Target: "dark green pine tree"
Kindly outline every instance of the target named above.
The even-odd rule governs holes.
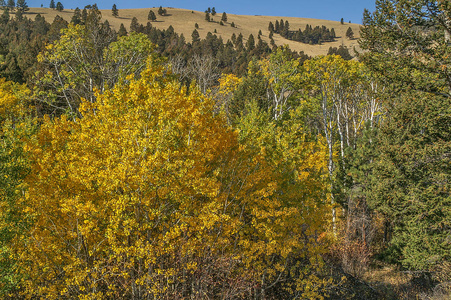
[[[227,22],[228,18],[226,12],[223,12],[221,19],[221,21],[226,22]]]
[[[16,6],[18,11],[24,12],[29,10],[29,8],[26,1],[24,0],[17,0]]]
[[[131,23],[130,28],[130,32],[139,32],[139,23],[136,17],[133,17]]]
[[[118,36],[120,37],[125,36],[127,35],[127,31],[123,23],[122,22],[118,31]]]
[[[200,36],[197,30],[195,29],[192,33],[192,44],[194,44],[200,42]]]
[[[9,10],[8,8],[4,10],[0,18],[0,24],[5,24],[5,25],[9,22],[10,18]]]
[[[148,16],[148,20],[153,21],[151,22],[156,21],[157,18],[154,12],[152,11],[154,10],[149,10]]]
[[[346,37],[349,39],[353,39],[354,37],[354,33],[351,27],[349,27],[346,32]]]
[[[451,194],[451,87],[448,68],[451,63],[450,28],[442,18],[451,8],[450,2],[444,2],[438,6],[436,1],[413,0],[408,2],[399,0],[382,0],[377,2],[376,11],[372,14],[365,10],[360,46],[367,52],[359,57],[385,84],[385,90],[376,96],[387,106],[387,115],[378,135],[377,142],[377,155],[374,160],[373,171],[375,180],[371,186],[369,204],[383,214],[391,224],[392,234],[390,253],[399,262],[411,269],[422,271],[433,271],[435,268],[451,262]],[[394,9],[402,5],[402,9]]]
[[[342,17],[340,22],[342,26],[343,24],[344,26],[344,19]]]
[[[158,10],[158,15],[163,16],[164,14],[164,10],[161,5]]]
[[[275,23],[274,32],[276,33],[280,33],[280,25],[278,20],[276,20]]]
[[[15,1],[13,0],[8,0],[7,3],[7,5],[6,5],[9,10],[12,11],[15,9]]]
[[[114,17],[118,17],[118,14],[119,10],[117,8],[116,4],[113,4],[112,9],[112,16]]]
[[[208,22],[210,22],[211,18],[210,19],[210,14],[211,13],[207,12],[205,14],[205,20]]]
[[[77,6],[75,10],[74,9],[74,14],[71,19],[71,23],[75,25],[80,24],[82,24],[81,12],[79,8]]]
[[[212,7],[211,11],[211,15],[214,16],[216,15],[216,12],[215,7]]]
[[[56,8],[56,5],[54,0],[51,0],[50,3],[49,8],[54,9]]]
[[[60,12],[64,10],[64,7],[62,3],[61,2],[57,2],[56,6],[56,10]]]
[[[248,51],[250,51],[254,49],[255,47],[255,40],[253,35],[251,34],[250,34],[246,43],[246,47]]]
[[[269,29],[270,33],[274,32],[275,31],[274,26],[272,22],[269,22],[268,31]]]

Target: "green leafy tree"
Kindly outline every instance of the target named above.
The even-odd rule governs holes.
[[[154,12],[152,11],[154,10],[149,10],[148,16],[148,20],[153,21],[151,22],[156,21],[157,18]]]
[[[64,30],[60,39],[47,46],[46,50],[38,58],[44,69],[35,76],[36,84],[35,97],[42,103],[48,114],[59,115],[66,112],[75,117],[82,98],[92,103],[96,101],[94,94],[96,90],[102,91],[115,85],[121,75],[124,79],[126,74],[138,76],[143,67],[148,56],[152,53],[153,47],[147,37],[142,34],[132,34],[122,37],[116,41],[117,37],[113,31],[101,22],[94,26],[88,22],[86,26],[69,24],[68,28]]]
[[[112,16],[114,17],[118,17],[118,14],[119,10],[117,8],[116,4],[113,4],[112,9]]]
[[[451,64],[451,50],[449,46],[451,29],[449,13],[451,6],[450,1],[410,1],[385,0],[377,2],[376,11],[372,14],[365,10],[362,32],[361,47],[368,52],[360,56],[367,66],[380,77],[387,89],[377,95],[387,104],[387,117],[378,135],[377,142],[377,156],[374,160],[374,175],[376,179],[371,186],[372,192],[369,204],[383,214],[391,224],[392,232],[391,246],[386,253],[405,266],[415,270],[430,271],[450,261],[451,245],[449,241],[451,218],[451,198],[449,192],[451,188],[451,87],[448,68]]]

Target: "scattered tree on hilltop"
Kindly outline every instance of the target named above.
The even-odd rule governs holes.
[[[226,12],[223,12],[221,19],[221,21],[226,22],[227,22],[228,19],[227,16]]]
[[[52,0],[50,2],[49,8],[54,9],[56,8],[55,2],[56,1]]]
[[[167,14],[167,10],[162,8],[162,6],[160,6],[158,10],[158,14],[161,16],[165,16]]]
[[[354,33],[351,27],[349,27],[346,32],[346,37],[349,39],[354,39]]]
[[[116,4],[113,4],[112,9],[112,15],[113,17],[117,17],[118,15],[118,10]]]
[[[215,7],[212,7],[211,11],[211,15],[214,16],[216,15],[216,12]]]
[[[287,39],[310,44],[319,44],[323,42],[330,42],[334,41],[335,37],[335,29],[329,29],[324,26],[317,26],[314,28],[310,25],[307,24],[304,30],[299,29],[296,31],[290,31],[289,28],[290,26],[288,21],[280,20],[280,23],[277,19],[274,26],[270,21],[268,28],[270,32],[278,33],[283,37]]]
[[[61,2],[57,2],[56,6],[56,10],[61,12],[62,11],[64,10],[64,7],[62,3]]]
[[[154,12],[152,11],[154,10],[149,10],[148,16],[148,20],[153,21],[155,21],[157,18]]]

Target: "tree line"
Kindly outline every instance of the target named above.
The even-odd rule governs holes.
[[[290,25],[287,19],[285,22],[282,18],[280,21],[276,20],[275,23],[269,22],[268,29],[270,32],[270,34],[276,33],[287,39],[304,43],[311,44],[320,44],[324,42],[330,42],[334,41],[336,37],[334,28],[329,29],[325,26],[317,26],[313,29],[311,25],[307,24],[303,32],[300,28],[297,30],[290,30]]]

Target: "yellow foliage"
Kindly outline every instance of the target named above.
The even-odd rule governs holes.
[[[108,298],[175,298],[182,294],[195,294],[200,298],[212,297],[213,292],[224,296],[235,278],[261,283],[263,289],[278,281],[281,274],[289,274],[289,265],[297,259],[316,256],[322,251],[315,238],[324,230],[324,215],[328,210],[323,198],[324,192],[325,147],[319,143],[309,141],[295,129],[296,139],[277,129],[272,139],[276,148],[266,149],[264,136],[257,142],[239,143],[238,133],[232,130],[221,116],[213,114],[213,101],[203,95],[192,85],[189,93],[168,75],[163,66],[150,63],[139,77],[96,96],[97,103],[83,102],[80,107],[81,118],[74,121],[63,117],[53,120],[45,118],[35,141],[30,141],[27,147],[33,161],[31,174],[26,180],[29,185],[28,193],[23,200],[27,206],[25,210],[33,216],[34,222],[30,231],[31,238],[27,244],[17,243],[21,266],[28,277],[23,281],[27,296],[36,296],[50,299],[63,298],[97,299]],[[211,287],[220,276],[226,277],[215,289]],[[249,290],[234,286],[238,294]],[[299,288],[307,283],[300,279]],[[306,287],[308,291],[315,291],[315,287]]]

